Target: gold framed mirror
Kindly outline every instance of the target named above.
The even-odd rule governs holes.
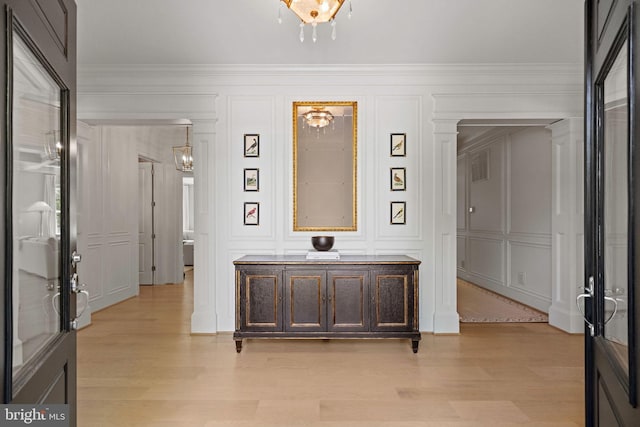
[[[357,102],[353,101],[293,102],[293,231],[357,231]]]

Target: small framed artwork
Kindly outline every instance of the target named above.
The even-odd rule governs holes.
[[[259,157],[260,139],[259,134],[244,134],[244,157]]]
[[[244,168],[244,192],[255,192],[259,191],[259,169],[252,169]]]
[[[393,157],[402,157],[406,156],[406,133],[392,133],[390,136],[390,155]]]
[[[244,225],[259,225],[259,202],[244,202]]]
[[[391,191],[406,191],[406,168],[390,168],[390,187]]]
[[[406,224],[406,202],[402,201],[394,201],[390,203],[391,208],[390,211],[390,224]]]

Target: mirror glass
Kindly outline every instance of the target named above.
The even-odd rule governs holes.
[[[61,159],[64,143],[61,131],[61,89],[52,78],[19,35],[14,32],[13,41],[12,160],[13,271],[12,275],[13,319],[13,372],[15,380],[28,362],[61,332],[60,263],[60,235],[61,195],[60,191]]]
[[[293,172],[294,231],[357,231],[356,183],[357,171],[357,102],[321,102],[293,102],[293,154],[294,159]]]
[[[628,113],[627,46],[625,42],[604,82],[603,94],[603,134],[604,186],[604,294],[600,296],[599,304],[603,304],[604,320],[604,336],[627,375],[629,371],[628,309],[629,299],[628,265],[633,263],[628,254],[629,228],[629,208],[628,191],[629,173],[628,169],[629,159],[629,137],[628,133],[629,121]]]

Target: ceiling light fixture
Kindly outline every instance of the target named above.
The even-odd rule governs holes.
[[[182,172],[193,172],[193,161],[192,148],[189,144],[189,128],[187,125],[186,130],[186,144],[183,146],[179,146],[173,147],[173,151],[176,169]]]
[[[306,122],[308,126],[318,129],[328,126],[334,118],[333,114],[328,110],[321,106],[316,106],[318,107],[313,107],[308,111],[302,115]]]
[[[312,25],[312,39],[314,43],[317,41],[317,33],[316,28],[319,23],[331,22],[332,30],[332,39],[336,40],[336,23],[335,19],[336,15],[345,1],[346,0],[281,0],[281,5],[278,16],[278,22],[282,23],[281,14],[282,3],[295,13],[301,21],[300,26],[300,31],[299,38],[302,43],[304,40],[304,27],[307,23]],[[349,0],[349,10],[348,17],[351,18],[352,12],[351,0]]]

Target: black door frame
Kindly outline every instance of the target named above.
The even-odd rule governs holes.
[[[54,371],[62,365],[67,373],[64,395],[69,405],[70,425],[76,426],[76,334],[71,323],[75,316],[75,296],[71,291],[71,275],[75,269],[69,256],[75,248],[75,192],[70,184],[76,182],[76,173],[73,167],[76,157],[76,6],[75,0],[0,0],[0,10],[4,36],[0,40],[0,53],[5,59],[4,66],[0,67],[0,94],[3,100],[3,113],[0,117],[0,184],[5,194],[0,199],[0,211],[5,224],[0,233],[2,240],[0,247],[0,271],[3,276],[4,291],[0,293],[0,299],[4,312],[0,319],[4,343],[0,356],[3,385],[0,394],[3,403],[43,403],[47,396],[39,385],[58,374]],[[70,190],[62,192],[61,207],[61,237],[59,264],[61,306],[60,333],[39,355],[38,360],[28,362],[14,383],[12,363],[13,349],[12,275],[13,263],[13,146],[12,142],[13,64],[13,34],[17,34],[60,88],[61,106],[60,116],[61,140],[64,144],[60,161],[61,168],[60,185]]]
[[[640,269],[640,259],[637,255],[637,243],[640,239],[640,216],[634,213],[639,209],[640,187],[636,171],[640,171],[640,154],[637,149],[637,143],[640,139],[640,128],[638,124],[636,106],[640,100],[637,83],[640,79],[637,73],[640,69],[637,27],[638,12],[634,0],[608,1],[586,0],[585,5],[585,168],[584,194],[585,236],[585,288],[590,288],[590,278],[593,278],[593,297],[585,300],[585,317],[593,326],[585,326],[585,410],[586,427],[599,426],[603,399],[607,400],[618,423],[638,420],[638,373],[637,346],[640,330],[637,326],[635,307],[640,303],[640,293],[635,290]],[[615,358],[604,337],[606,319],[604,303],[605,290],[604,237],[604,181],[605,177],[604,150],[604,82],[617,56],[626,41],[627,45],[628,117],[627,139],[628,227],[627,266],[628,288],[628,341],[629,369],[628,376],[616,363],[610,362]],[[611,388],[607,390],[607,380]]]

